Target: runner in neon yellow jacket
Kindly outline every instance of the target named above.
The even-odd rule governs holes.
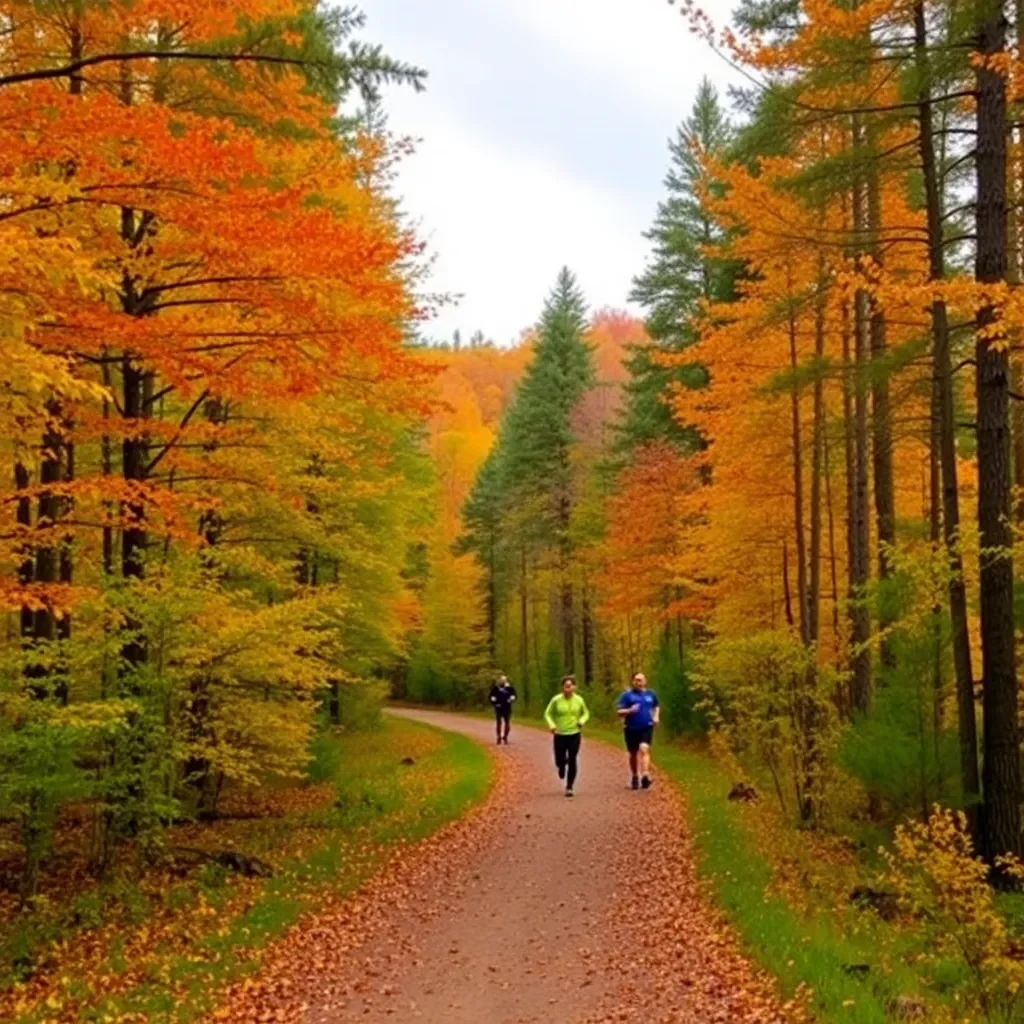
[[[578,770],[577,763],[581,740],[580,728],[589,720],[589,711],[583,698],[575,692],[575,680],[569,675],[562,680],[561,692],[551,699],[544,712],[545,720],[553,733],[555,763],[560,779],[566,779],[566,797],[572,797]]]

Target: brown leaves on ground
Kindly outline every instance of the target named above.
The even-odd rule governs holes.
[[[710,906],[695,870],[693,849],[677,794],[662,783],[649,793],[623,794],[620,754],[594,742],[587,747],[581,794],[575,802],[558,802],[557,844],[545,844],[538,839],[538,815],[525,812],[530,800],[560,800],[550,765],[547,737],[520,730],[518,746],[500,752],[501,774],[491,798],[481,810],[400,854],[353,898],[305,920],[266,955],[260,975],[237,985],[210,1020],[246,1024],[274,1021],[314,1024],[385,1020],[530,1022],[545,1019],[572,1020],[577,1024],[621,1022],[790,1024],[806,1019],[799,1000],[783,1006],[772,979],[752,967],[720,913]],[[534,883],[521,881],[511,889],[489,874],[508,869],[510,849],[540,886],[546,878],[565,875],[565,901],[551,906],[549,915],[520,914]],[[573,849],[573,815],[580,813],[599,816],[598,841]],[[483,736],[489,726],[455,719],[451,726]],[[588,895],[599,889],[605,896],[595,916],[587,913]],[[603,864],[599,887],[588,873],[594,863]],[[583,868],[573,875],[574,858]]]
[[[647,794],[652,804],[639,832],[618,847],[611,870],[626,878],[642,876],[646,898],[634,904],[636,914],[625,914],[617,907],[609,919],[609,929],[618,928],[617,945],[605,954],[606,969],[624,978],[614,998],[578,1024],[639,1021],[666,1024],[713,1024],[742,1021],[751,1024],[782,1024],[806,1019],[800,999],[781,1005],[773,979],[756,969],[741,952],[736,938],[722,914],[709,903],[706,887],[698,880],[693,842],[683,816],[683,805],[677,792],[662,784]],[[636,949],[636,956],[622,952]]]
[[[247,979],[229,989],[219,1008],[205,1019],[205,1024],[228,1021],[234,1024],[343,1020],[337,1014],[353,991],[372,990],[385,997],[393,994],[382,977],[382,965],[360,954],[398,918],[410,913],[424,923],[445,913],[489,845],[497,840],[502,819],[495,811],[515,798],[514,773],[503,769],[487,801],[465,817],[446,826],[419,843],[403,847],[355,895],[302,920],[265,955],[259,975]],[[388,934],[392,960],[414,955],[410,934]]]
[[[445,744],[437,732],[389,724],[383,731],[346,739],[346,754],[374,777],[374,795],[389,806],[350,823],[329,817],[333,803],[346,793],[351,801],[363,793],[362,783],[354,779],[352,793],[341,792],[334,783],[307,785],[278,784],[228,791],[218,821],[183,823],[168,830],[168,855],[155,862],[124,859],[121,876],[101,889],[87,870],[88,818],[69,813],[58,831],[61,855],[44,878],[44,894],[31,917],[20,920],[13,894],[0,899],[0,933],[30,924],[40,931],[49,928],[58,938],[33,950],[31,970],[25,980],[0,990],[0,1021],[30,1014],[46,1024],[77,1022],[89,1013],[101,1020],[143,1022],[152,1019],[149,1011],[124,1009],[137,1003],[142,988],[177,1009],[165,1019],[186,1019],[197,1003],[206,1006],[227,970],[257,970],[266,950],[255,940],[238,945],[246,916],[264,904],[268,880],[221,870],[216,885],[208,890],[200,878],[212,862],[201,854],[231,851],[270,865],[292,899],[320,906],[338,899],[337,890],[377,873],[390,850],[386,835],[378,839],[374,832],[417,823],[428,800],[454,783],[450,766],[435,759]],[[300,871],[303,859],[318,854],[327,844],[335,850],[338,869],[334,876],[305,878]],[[397,767],[402,756],[411,757],[416,768]],[[401,798],[390,791],[401,786]]]

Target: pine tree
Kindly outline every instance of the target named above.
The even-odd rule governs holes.
[[[567,268],[563,268],[541,316],[534,359],[529,367],[502,429],[506,485],[514,492],[541,488],[549,498],[541,526],[567,532],[572,488],[571,450],[574,440],[572,419],[574,410],[585,392],[592,386],[594,376],[590,350],[584,339],[586,327],[585,304],[574,277]]]
[[[501,533],[504,556],[519,567],[520,600],[525,602],[525,585],[528,563],[537,555],[552,556],[558,575],[558,608],[552,618],[558,622],[563,670],[573,672],[576,658],[576,607],[571,569],[574,544],[571,527],[577,497],[574,418],[582,398],[595,381],[591,350],[585,339],[586,315],[585,302],[572,273],[563,267],[538,323],[534,357],[504,420],[496,450],[484,468],[495,479],[479,481],[465,512],[472,532],[467,539],[484,559],[481,513],[484,487],[491,502],[499,494],[502,508]],[[525,651],[520,653],[523,667],[526,663]]]
[[[501,523],[504,506],[501,468],[498,457],[498,449],[494,448],[479,470],[469,497],[463,508],[462,517],[465,529],[455,545],[456,554],[474,553],[484,572],[483,586],[486,615],[487,648],[493,665],[496,652],[496,629],[498,602],[498,572]]]
[[[632,379],[626,386],[627,400],[618,446],[626,452],[639,445],[666,438],[683,450],[699,443],[693,431],[675,421],[663,399],[674,384],[696,389],[706,382],[705,372],[697,365],[666,367],[656,361],[657,350],[677,353],[692,344],[696,337],[696,318],[704,301],[726,299],[731,291],[732,272],[728,264],[709,255],[708,248],[721,240],[721,230],[703,203],[703,156],[723,153],[732,133],[714,88],[706,78],[700,85],[691,115],[679,127],[676,138],[670,142],[671,164],[664,182],[669,194],[659,205],[654,224],[645,236],[654,246],[647,268],[635,280],[631,298],[647,310],[646,328],[654,346],[634,348],[627,365]]]

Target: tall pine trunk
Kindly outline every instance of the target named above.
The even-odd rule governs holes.
[[[817,285],[818,292],[815,303],[815,373],[813,390],[812,425],[812,451],[810,513],[809,588],[808,601],[808,641],[817,645],[820,635],[822,547],[822,482],[824,469],[825,423],[823,367],[825,351],[825,313],[826,283],[823,266],[820,261]]]
[[[852,385],[853,441],[853,479],[850,497],[851,545],[850,578],[852,667],[853,671],[852,704],[854,710],[863,712],[869,707],[871,694],[871,664],[868,644],[870,633],[870,617],[867,605],[867,590],[870,576],[869,527],[868,413],[866,387],[870,342],[869,301],[862,289],[855,297],[854,312]],[[862,178],[859,174],[853,189],[853,225],[859,248],[867,230],[866,196]],[[863,146],[863,131],[856,116],[854,120],[853,143],[856,152]]]
[[[962,789],[972,832],[976,834],[976,814],[980,793],[974,689],[963,565],[959,542],[960,520],[951,358],[947,307],[944,301],[937,299],[931,305],[933,397],[932,451],[941,476],[941,521],[949,568],[949,605],[957,701],[960,771]],[[937,282],[945,278],[942,220],[942,198],[936,160],[924,0],[918,0],[914,9],[917,68],[920,83],[918,112],[920,153],[927,215],[930,279]]]
[[[872,452],[873,488],[878,540],[878,578],[882,583],[890,577],[890,553],[896,539],[893,457],[893,439],[888,371],[886,360],[888,347],[885,315],[879,304],[872,299],[869,304],[872,413]],[[867,184],[868,228],[871,240],[870,256],[877,267],[883,262],[879,239],[882,218],[879,175],[873,144]],[[888,595],[882,592],[879,604],[880,660],[885,669],[893,666],[891,644],[886,634],[893,621],[888,606]]]
[[[1008,180],[1010,186],[1008,220],[1008,279],[1012,287],[1019,287],[1024,276],[1021,247],[1022,243],[1021,204],[1024,200],[1024,183],[1022,179],[1021,148],[1024,144],[1024,129],[1019,120],[1020,104],[1017,105],[1013,119],[1017,123],[1010,133],[1014,145],[1015,161],[1008,167]],[[1024,526],[1024,402],[1016,401],[1012,408],[1013,478],[1016,490],[1015,520],[1018,526]],[[1015,330],[1013,338],[1016,355],[1011,357],[1012,390],[1018,395],[1024,394],[1024,361],[1019,350],[1021,334]],[[1013,7],[1015,35],[1018,51],[1024,43],[1024,0],[1017,0]]]
[[[1020,806],[1021,794],[1018,729],[1018,699],[1015,659],[1011,509],[1009,396],[1009,358],[1004,339],[992,334],[998,331],[997,310],[988,303],[978,311],[975,343],[977,407],[978,511],[981,550],[980,571],[984,730],[983,763],[982,850],[990,860],[1003,853],[1020,851]],[[999,71],[981,64],[975,68],[977,145],[976,166],[976,279],[980,285],[998,285],[1005,282],[1007,234],[1006,183],[1007,159],[1006,132],[1006,84]],[[1006,51],[1006,21],[1001,4],[992,0],[977,0],[977,43],[982,57],[1001,57]]]
[[[807,567],[807,552],[806,548],[802,440],[802,436],[799,383],[793,382],[790,399],[791,413],[793,503],[797,572],[798,624],[801,641],[805,646],[810,644]],[[790,365],[795,377],[798,365],[796,318],[792,293],[792,281],[789,280],[789,295],[788,330]]]

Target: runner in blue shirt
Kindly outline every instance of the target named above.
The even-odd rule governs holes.
[[[651,764],[650,751],[654,728],[660,721],[660,706],[656,694],[648,688],[646,676],[639,671],[632,679],[631,688],[623,692],[616,703],[617,714],[623,719],[625,742],[629,756],[632,789],[641,788],[647,789],[651,786],[650,769]]]

